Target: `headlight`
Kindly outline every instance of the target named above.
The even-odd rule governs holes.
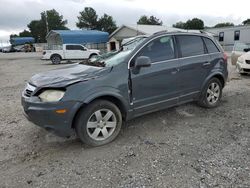
[[[63,97],[65,92],[60,90],[54,90],[50,89],[52,90],[46,90],[42,92],[39,96],[39,98],[40,98],[42,102],[54,102],[59,101]]]

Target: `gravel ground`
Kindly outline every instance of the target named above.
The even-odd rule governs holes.
[[[236,73],[234,68],[229,65],[230,75],[230,80],[224,90],[222,102],[218,108],[212,109],[203,109],[192,103],[150,114],[126,123],[121,133],[115,141],[103,147],[91,148],[81,144],[79,140],[75,138],[66,139],[57,137],[34,125],[24,118],[20,101],[20,95],[25,83],[34,73],[53,69],[64,65],[52,65],[48,62],[39,61],[41,54],[31,53],[16,53],[14,54],[0,54],[0,170],[0,187],[126,187],[250,187],[250,76],[241,77]]]

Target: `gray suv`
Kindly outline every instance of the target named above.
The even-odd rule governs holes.
[[[139,44],[133,49],[121,51],[113,56],[101,61],[87,62],[77,64],[67,65],[62,68],[33,76],[22,93],[22,103],[26,117],[31,121],[40,126],[61,136],[69,136],[75,131],[83,143],[94,146],[99,146],[110,142],[116,138],[121,129],[122,122],[149,113],[185,103],[193,101],[197,101],[199,105],[209,108],[215,107],[219,104],[222,94],[222,90],[225,85],[228,76],[227,65],[227,57],[218,43],[212,38],[204,34],[186,33],[181,32],[171,33],[162,32],[153,35],[147,38]]]

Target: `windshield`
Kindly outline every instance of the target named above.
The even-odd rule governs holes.
[[[88,60],[86,60],[80,63],[80,64],[91,65],[91,66],[106,67],[104,66],[110,67],[122,63],[127,56],[130,52],[147,38],[148,37],[144,36],[142,37],[138,37],[131,40],[130,40],[123,45],[121,47],[119,51],[114,51],[108,52],[98,56],[96,56]]]
[[[237,42],[239,43],[235,43],[234,47],[234,51],[244,52],[244,49],[249,49],[250,47],[250,45],[249,45],[245,43],[241,43]]]
[[[104,62],[107,67],[111,67],[112,66],[117,65],[123,62],[128,55],[130,54],[131,50],[125,50],[127,51],[122,51],[120,52],[108,59]]]
[[[145,40],[147,37],[143,36],[145,37],[139,37],[131,40],[122,45],[122,49],[123,51],[126,50],[132,50],[133,49]]]

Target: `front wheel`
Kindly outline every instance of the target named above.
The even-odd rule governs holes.
[[[108,101],[104,100],[96,100],[88,105],[88,106],[79,112],[79,113],[76,120],[76,132],[82,142],[88,145],[93,146],[100,146],[108,143],[114,140],[120,132],[122,124],[122,118],[121,113],[118,107],[114,104]]]
[[[222,93],[222,84],[219,79],[215,78],[211,78],[213,79],[210,79],[204,88],[201,94],[200,98],[198,102],[199,105],[203,107],[210,108],[217,107],[219,104],[221,99]]]

